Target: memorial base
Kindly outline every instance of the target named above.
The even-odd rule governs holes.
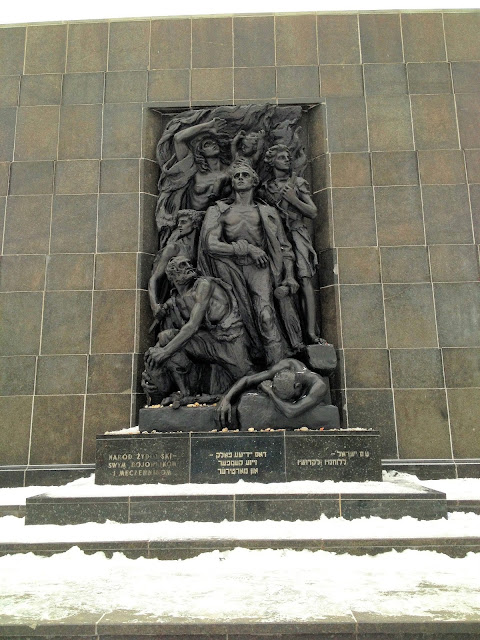
[[[298,429],[304,427],[312,430],[319,429],[340,429],[339,409],[331,404],[318,405],[296,417],[288,418],[275,408],[269,399],[262,394],[253,392],[244,394],[236,411],[234,409],[234,425],[244,432],[260,423],[264,428],[283,429]],[[183,406],[175,409],[168,407],[148,407],[140,410],[139,419],[139,431],[144,432],[158,432],[162,433],[195,431],[196,432],[210,432],[218,426],[216,405],[206,405],[195,407]]]
[[[97,436],[96,465],[95,483],[100,484],[134,484],[157,483],[173,484],[194,483],[222,483],[235,482],[240,479],[250,482],[282,482],[300,480],[327,480],[360,482],[370,480],[381,480],[381,464],[378,432],[364,430],[295,431],[277,431],[139,434]]]

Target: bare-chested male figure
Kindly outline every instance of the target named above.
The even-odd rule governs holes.
[[[272,207],[254,202],[253,191],[259,180],[250,164],[240,161],[232,164],[230,168],[234,198],[233,202],[220,201],[208,209],[202,229],[201,241],[205,249],[206,259],[199,251],[199,262],[205,260],[202,270],[216,275],[233,286],[247,330],[251,339],[262,344],[267,366],[276,363],[285,356],[285,343],[282,338],[274,303],[274,290],[281,286],[292,295],[299,289],[293,274],[293,250],[286,237],[281,220],[276,210]],[[292,348],[299,347],[291,336],[286,329]],[[284,324],[293,319],[283,317]]]
[[[246,346],[245,334],[235,298],[226,284],[214,278],[198,275],[187,258],[183,256],[171,258],[166,268],[167,277],[177,291],[163,306],[162,312],[169,315],[174,328],[161,331],[156,345],[147,350],[145,357],[144,388],[148,389],[147,384],[156,386],[159,392],[168,387],[167,379],[174,378],[181,395],[191,396],[188,373],[195,363],[208,363],[220,365],[228,375],[231,383],[253,370]]]
[[[232,403],[238,395],[250,388],[257,387],[269,396],[275,406],[288,418],[296,417],[317,405],[324,397],[327,390],[327,386],[320,375],[311,371],[301,362],[292,358],[282,360],[266,371],[245,376],[236,382],[220,401],[217,408],[217,413],[220,424],[222,428],[230,426],[232,414]]]

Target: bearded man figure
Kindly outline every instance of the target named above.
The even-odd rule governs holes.
[[[195,381],[195,365],[200,364],[218,365],[225,373],[224,386],[227,387],[244,375],[254,370],[247,350],[245,332],[236,301],[228,285],[212,277],[199,276],[188,259],[182,255],[169,260],[166,269],[167,277],[174,288],[172,295],[162,306],[161,314],[169,317],[172,328],[161,331],[156,345],[147,350],[145,357],[145,369],[142,383],[147,395],[170,393],[173,381],[181,396],[191,396],[196,390],[192,389],[192,381]]]

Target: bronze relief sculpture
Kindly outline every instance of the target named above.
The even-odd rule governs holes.
[[[311,349],[330,348],[330,361],[333,348],[319,337],[313,280],[316,274],[318,262],[308,226],[318,213],[304,174],[308,160],[301,139],[301,108],[296,106],[245,105],[187,111],[170,119],[157,146],[157,158],[161,169],[156,216],[159,238],[159,247],[149,284],[149,293],[153,313],[156,344],[146,352],[142,384],[150,404],[180,406],[200,400],[206,404],[220,401],[219,418],[224,426],[227,422],[225,406],[246,386],[239,380],[257,381],[275,380],[283,368],[288,371],[279,378],[291,378],[297,391],[284,400],[274,393],[277,386],[260,389],[284,415],[291,413],[294,418],[304,407],[310,409],[328,394],[328,382],[320,383],[321,376],[309,370]],[[284,401],[296,405],[292,412],[285,410]],[[296,366],[298,382],[292,378]]]

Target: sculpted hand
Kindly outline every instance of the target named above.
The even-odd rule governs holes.
[[[245,256],[249,254],[250,250],[250,246],[247,240],[243,239],[239,239],[238,241],[232,243],[232,245],[234,249],[234,255],[241,256]]]
[[[253,245],[249,245],[249,252],[254,261],[256,266],[260,268],[265,268],[268,264],[268,257],[266,253],[261,249]]]
[[[151,394],[156,393],[157,389],[156,385],[151,381],[146,371],[145,370],[142,374],[141,385],[145,392]]]
[[[218,119],[217,117],[213,119],[212,127],[213,131],[217,133],[221,133],[225,128],[227,126],[227,122],[225,119],[219,118]]]
[[[235,136],[233,139],[233,141],[234,143],[239,141],[245,137],[246,135],[246,134],[244,130],[240,130]]]
[[[217,417],[220,424],[221,428],[228,428],[231,422],[232,414],[232,408],[230,403],[224,396],[219,403],[217,407]]]
[[[160,321],[161,320],[165,317],[166,313],[166,308],[164,304],[155,304],[153,308],[153,314],[155,319]]]
[[[295,205],[298,200],[298,199],[292,186],[286,184],[282,191],[282,195],[283,199],[284,199],[291,204]]]
[[[288,287],[290,291],[290,294],[294,295],[293,294],[297,293],[298,289],[299,289],[299,285],[296,280],[292,277],[286,277],[282,283],[282,285],[283,285]]]
[[[159,367],[169,356],[165,349],[160,347],[155,346],[148,349],[145,355],[145,361],[147,365],[151,368]]]

